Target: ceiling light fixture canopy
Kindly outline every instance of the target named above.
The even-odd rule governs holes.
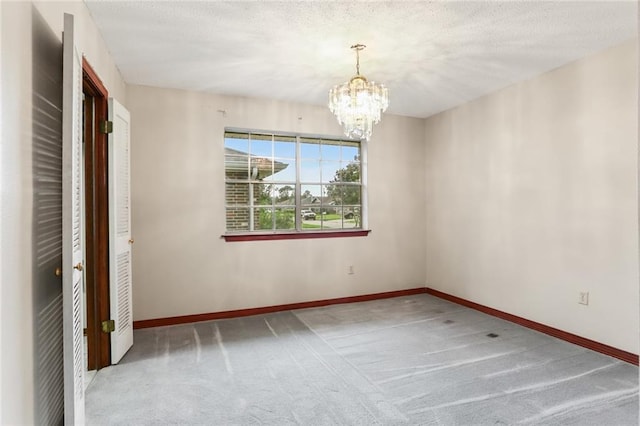
[[[369,81],[360,72],[359,52],[367,46],[361,44],[357,44],[350,47],[356,52],[356,75],[347,82],[333,87],[329,92],[329,108],[343,127],[345,135],[352,139],[361,139],[370,140],[373,124],[379,123],[382,113],[388,108],[388,90],[384,85]]]

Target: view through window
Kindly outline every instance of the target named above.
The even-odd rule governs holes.
[[[362,193],[361,168],[361,147],[359,141],[285,134],[273,134],[258,132],[225,131],[226,229],[228,233],[262,231],[301,232],[319,230],[332,230],[361,229]]]

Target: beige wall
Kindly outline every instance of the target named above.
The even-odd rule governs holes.
[[[0,3],[1,59],[1,116],[0,175],[1,194],[0,203],[0,251],[2,255],[0,306],[0,345],[1,351],[0,382],[1,386],[0,411],[0,424],[32,424],[34,420],[33,324],[32,319],[33,287],[31,247],[32,237],[32,209],[33,191],[31,162],[32,154],[32,71],[31,2],[1,2]],[[56,34],[61,37],[64,11],[74,14],[81,48],[102,78],[107,88],[119,99],[125,100],[125,86],[82,1],[65,3],[58,2],[38,3],[36,7]]]
[[[424,196],[424,149],[422,120],[387,115],[375,128],[368,152],[369,228],[373,230],[368,237],[228,243],[219,237],[225,232],[223,134],[225,126],[232,127],[340,136],[340,129],[327,108],[274,101],[210,95],[184,91],[128,85],[127,96],[132,122],[132,211],[135,242],[133,254],[134,318],[138,320],[274,305],[421,287],[425,285]],[[355,275],[347,275],[347,265],[354,265]]]
[[[638,231],[638,84],[637,39],[427,119],[425,124],[426,160],[426,195],[427,285],[432,288],[632,352],[638,353],[639,324]],[[577,304],[579,291],[590,292],[589,307]]]
[[[102,81],[109,92],[109,96],[117,99],[121,104],[126,105],[126,86],[105,43],[88,10],[82,0],[74,1],[43,1],[34,3],[41,14],[51,27],[54,32],[62,38],[63,24],[63,14],[68,13],[74,15],[74,21],[77,34],[77,46]]]
[[[0,272],[1,337],[0,348],[2,359],[0,374],[2,390],[0,424],[16,424],[33,422],[33,350],[31,286],[22,284],[30,282],[31,268],[31,224],[28,218],[23,217],[23,212],[30,211],[30,192],[22,192],[30,183],[30,176],[23,171],[30,163],[30,152],[25,152],[26,145],[31,146],[31,92],[31,53],[23,54],[21,46],[11,40],[26,40],[29,47],[31,40],[30,24],[31,12],[28,6],[1,2],[2,13],[0,25],[2,43],[0,50],[2,59],[1,66],[2,113],[0,146],[1,160],[0,250],[3,266]],[[19,184],[29,179],[23,186]]]

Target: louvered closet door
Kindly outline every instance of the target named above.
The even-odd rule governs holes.
[[[64,422],[68,425],[84,425],[83,344],[82,305],[84,279],[83,272],[83,227],[82,208],[83,196],[81,174],[83,167],[83,159],[81,154],[82,134],[82,69],[81,56],[75,45],[73,15],[64,14],[63,54],[63,186],[62,190],[63,206],[63,342],[64,362]]]
[[[37,11],[32,8],[32,25],[31,30],[33,51],[32,58],[32,146],[33,150],[32,161],[33,205],[32,229],[33,283],[34,331],[36,335],[34,341],[34,425],[62,424],[64,417],[64,376],[63,297],[62,278],[53,272],[63,267],[62,190],[63,186],[62,111],[63,73],[62,42]],[[29,142],[24,138],[23,143]]]
[[[130,187],[130,139],[129,112],[114,99],[109,98],[109,119],[113,124],[113,131],[109,136],[109,164],[110,268],[110,301],[111,317],[115,322],[115,330],[111,335],[111,364],[117,364],[124,355],[133,344],[132,287],[132,274],[131,257],[133,240],[131,230]]]

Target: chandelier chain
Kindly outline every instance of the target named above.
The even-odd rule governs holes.
[[[366,45],[361,44],[351,45],[351,49],[354,49],[356,52],[356,74],[360,76],[360,67],[359,56],[359,52],[365,48],[366,48]]]

